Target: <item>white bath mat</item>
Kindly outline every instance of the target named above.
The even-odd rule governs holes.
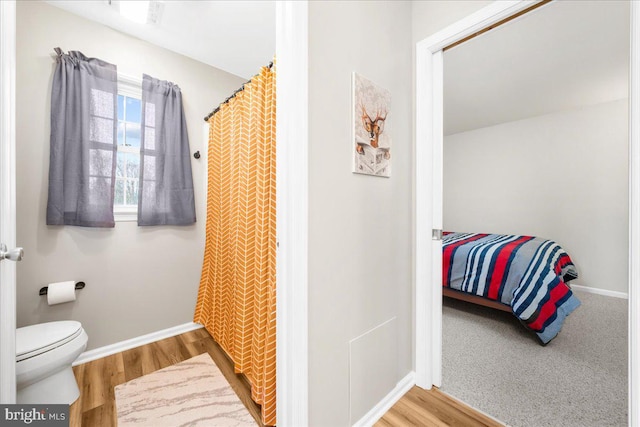
[[[137,426],[177,427],[182,426],[236,426],[241,427],[248,426],[255,427],[257,424],[208,354],[206,353],[133,380],[115,387],[118,427]]]

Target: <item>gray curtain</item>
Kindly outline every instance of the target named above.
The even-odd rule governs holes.
[[[117,73],[116,66],[95,58],[87,58],[79,51],[70,51],[68,55],[57,49],[58,58],[52,84],[49,184],[46,222],[50,225],[71,225],[93,227],[114,227],[113,206],[117,142]]]
[[[189,144],[180,88],[173,83],[156,79],[147,75],[143,75],[142,94],[141,157],[139,198],[138,203],[138,226],[163,225],[187,225],[195,223],[195,206]]]

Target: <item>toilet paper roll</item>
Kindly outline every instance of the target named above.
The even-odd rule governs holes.
[[[48,286],[47,297],[47,301],[49,305],[58,304],[73,301],[75,301],[76,297],[75,291],[75,281],[66,281],[62,282],[50,283]]]

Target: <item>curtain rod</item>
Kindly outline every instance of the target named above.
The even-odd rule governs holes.
[[[248,81],[243,84],[240,88],[235,91],[228,97],[222,102],[210,113],[205,117],[204,118],[204,122],[208,122],[210,118],[214,115],[220,110],[221,106],[227,103],[232,99],[240,92],[244,90],[244,86],[248,83],[250,83],[252,79],[258,75],[259,74],[256,74]],[[268,69],[271,69],[273,65],[273,62],[270,62],[267,66]]]

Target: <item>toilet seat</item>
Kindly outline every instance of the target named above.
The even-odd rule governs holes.
[[[87,347],[88,337],[81,324],[75,321],[56,321],[16,329],[16,402],[20,404],[70,404],[77,400],[80,393],[72,368],[72,364]]]
[[[16,331],[16,361],[19,362],[52,350],[69,342],[81,335],[83,330],[80,322],[74,321],[55,321],[18,328]]]

